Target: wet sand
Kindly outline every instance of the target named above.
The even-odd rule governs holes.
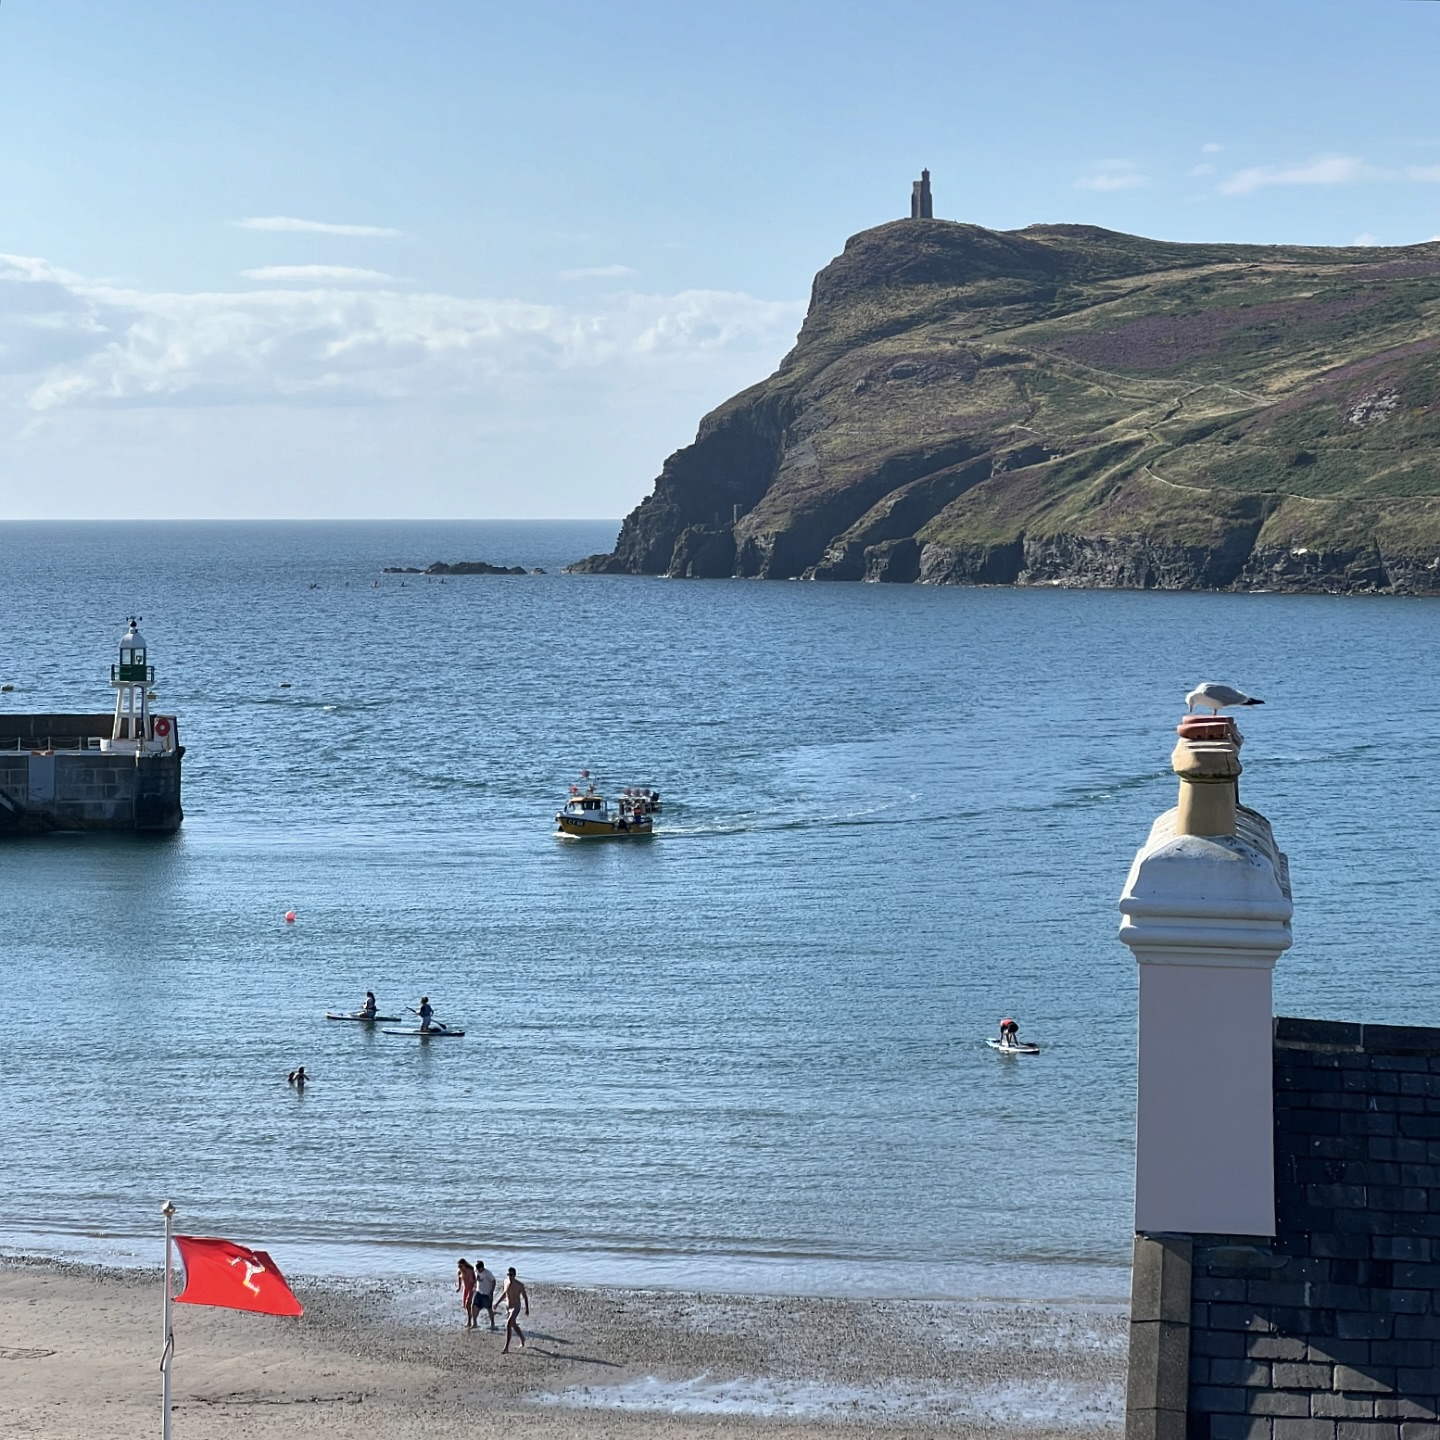
[[[464,1330],[459,1305],[441,1279],[432,1284],[335,1285],[296,1280],[307,1314],[298,1322],[181,1305],[175,1308],[174,1439],[318,1436],[347,1440],[589,1436],[665,1440],[747,1432],[780,1438],[827,1434],[1076,1436],[1120,1433],[1126,1325],[1121,1307],[969,1304],[584,1290],[533,1284],[528,1349],[501,1355],[499,1335]],[[160,1274],[14,1259],[0,1262],[0,1434],[51,1440],[123,1440],[159,1432]]]

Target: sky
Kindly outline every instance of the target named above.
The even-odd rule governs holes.
[[[689,2],[250,0],[244,5],[172,0],[0,0],[0,518],[617,518],[646,495],[667,454],[692,440],[701,415],[774,369],[799,330],[813,275],[858,231],[908,214],[911,181],[930,168],[937,216],[1004,229],[1076,221],[1173,240],[1403,245],[1440,238],[1440,3],[1422,0],[696,0]]]

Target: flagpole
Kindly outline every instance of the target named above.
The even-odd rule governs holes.
[[[161,1364],[162,1382],[162,1440],[171,1440],[171,1372],[170,1363],[173,1352],[172,1307],[172,1252],[173,1218],[176,1212],[173,1202],[167,1200],[162,1208],[165,1224],[164,1293],[163,1322],[163,1344]]]

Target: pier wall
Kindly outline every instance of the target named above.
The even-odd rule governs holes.
[[[1274,1239],[1239,1235],[1136,1235],[1127,1440],[1440,1440],[1440,1030],[1280,1018],[1275,1021],[1273,1056],[1276,1229]]]
[[[61,830],[118,830],[168,833],[177,830],[184,818],[181,803],[181,763],[183,748],[176,744],[168,752],[142,756],[101,752],[97,742],[110,736],[113,722],[111,715],[0,715],[0,835]]]

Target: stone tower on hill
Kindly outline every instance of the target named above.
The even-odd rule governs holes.
[[[911,203],[911,218],[933,219],[933,207],[930,183],[930,172],[926,169],[922,169],[921,178],[913,183]]]

